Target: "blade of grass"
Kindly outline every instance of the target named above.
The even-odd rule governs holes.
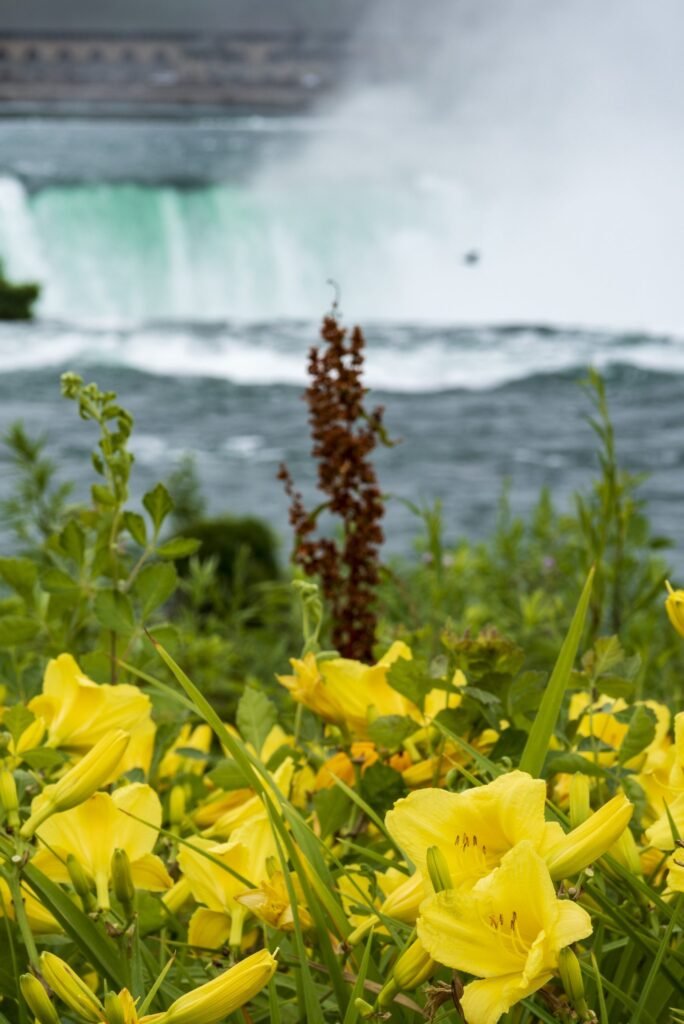
[[[660,943],[648,975],[642,989],[631,1024],[639,1024],[643,1018],[651,991],[660,973],[666,953],[669,947],[682,903],[682,894],[678,894],[672,915]]]
[[[582,636],[591,594],[594,575],[593,566],[588,576],[557,660],[541,701],[539,709],[531,728],[519,765],[520,770],[525,771],[534,777],[540,776],[551,738],[555,728]]]

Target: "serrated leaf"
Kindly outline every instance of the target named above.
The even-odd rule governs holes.
[[[143,620],[157,608],[162,605],[172,596],[178,585],[178,579],[175,567],[169,564],[153,564],[145,567],[140,573],[135,583],[133,591],[140,601]]]
[[[618,637],[614,635],[609,637],[599,637],[595,642],[593,649],[585,653],[582,659],[582,666],[594,680],[604,673],[610,672],[624,661],[624,652]]]
[[[193,538],[177,537],[159,546],[156,550],[156,554],[160,557],[167,559],[178,559],[188,557],[197,552],[201,545],[201,541]]]
[[[400,774],[389,766],[378,761],[369,766],[363,774],[359,788],[362,799],[381,817],[404,795],[406,787]]]
[[[324,840],[330,836],[336,834],[344,825],[348,819],[353,804],[343,790],[335,786],[316,791],[313,800],[314,807],[321,830],[321,838]]]
[[[17,615],[9,614],[0,617],[0,647],[12,647],[30,641],[40,632],[41,626],[39,622],[33,619]]]
[[[252,687],[247,687],[239,701],[236,714],[236,722],[238,730],[244,741],[251,744],[259,754],[265,740],[272,728],[276,724],[277,716],[275,707],[264,693]]]
[[[119,633],[128,633],[134,629],[135,621],[131,602],[127,596],[118,591],[108,589],[100,591],[95,598],[94,607],[94,612],[98,621],[104,628]]]
[[[7,585],[25,598],[29,598],[37,581],[38,573],[36,564],[29,559],[15,558],[0,558],[0,576]]]
[[[391,665],[387,675],[387,680],[390,686],[421,708],[426,695],[433,686],[433,681],[430,677],[429,668],[426,662],[421,659],[408,660],[400,658]]]
[[[417,722],[408,716],[396,715],[380,716],[368,725],[369,738],[379,747],[389,750],[394,750],[400,746],[406,738],[413,734],[419,727]]]
[[[154,525],[155,535],[158,533],[166,518],[173,508],[173,502],[164,484],[158,483],[155,487],[144,495],[143,500],[143,505],[148,512]]]
[[[35,719],[34,714],[24,704],[16,704],[5,711],[2,720],[2,725],[10,734],[15,744],[17,743],[23,733],[31,724]]]
[[[141,547],[145,547],[147,543],[147,530],[146,523],[142,515],[131,511],[125,511],[123,518],[124,526],[135,542]]]
[[[657,722],[656,715],[652,709],[643,705],[637,705],[635,709],[627,732],[620,746],[618,757],[619,763],[623,765],[639,755],[655,738]]]
[[[48,747],[36,747],[35,749],[22,753],[21,757],[26,764],[35,771],[47,770],[51,770],[66,762],[66,755],[59,751]]]

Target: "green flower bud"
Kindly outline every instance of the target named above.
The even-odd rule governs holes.
[[[453,888],[453,884],[449,868],[445,856],[437,846],[433,846],[428,849],[426,859],[428,872],[435,894],[444,890]]]
[[[559,958],[559,972],[565,992],[573,1006],[583,1020],[588,1014],[588,1008],[585,997],[584,987],[580,965],[576,954],[568,947],[560,951]]]
[[[22,994],[30,1010],[39,1024],[60,1024],[58,1015],[42,983],[34,975],[25,974],[20,977],[20,986]]]
[[[88,912],[92,910],[95,904],[93,894],[95,889],[95,885],[94,881],[80,863],[74,855],[70,853],[66,859],[66,865],[72,885],[82,904],[84,910]]]
[[[113,851],[111,866],[112,885],[115,896],[130,917],[134,907],[136,891],[133,881],[130,862],[128,855],[124,849],[118,848]]]
[[[115,992],[111,991],[105,996],[104,1003],[104,1007],[107,1024],[126,1024],[126,1015],[119,996]]]

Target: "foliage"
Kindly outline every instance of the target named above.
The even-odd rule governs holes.
[[[9,436],[17,489],[2,511],[16,543],[0,561],[0,670],[6,694],[0,716],[0,1022],[84,1024],[218,1024],[226,1020],[356,1024],[360,1020],[414,1022],[664,1024],[679,1019],[684,1002],[684,855],[684,714],[681,703],[684,591],[672,590],[664,616],[660,542],[651,538],[634,479],[619,469],[602,383],[594,378],[601,475],[570,514],[558,514],[545,494],[529,523],[512,519],[504,503],[498,529],[489,544],[448,548],[438,508],[423,510],[422,560],[392,565],[382,576],[374,657],[351,659],[331,650],[333,622],[315,582],[297,580],[296,593],[278,578],[271,535],[251,520],[173,521],[173,496],[161,483],[132,503],[132,419],[113,394],[67,374],[62,388],[96,438],[89,501],[75,504],[38,442],[16,427]]]

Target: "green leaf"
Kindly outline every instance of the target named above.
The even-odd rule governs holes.
[[[118,591],[109,589],[98,592],[94,604],[94,612],[98,621],[104,628],[119,633],[128,633],[134,629],[135,621],[131,603],[127,596]]]
[[[7,585],[25,598],[29,598],[37,582],[38,572],[36,564],[29,559],[15,558],[0,558],[0,576]]]
[[[168,600],[176,590],[178,579],[175,567],[169,564],[153,564],[145,567],[138,576],[133,589],[136,596],[140,599],[142,616],[143,620],[153,611]]]
[[[23,732],[28,728],[35,719],[34,715],[24,704],[16,704],[7,710],[3,717],[2,724],[9,732],[15,744],[16,745]]]
[[[147,543],[147,529],[145,521],[142,515],[131,511],[125,511],[123,518],[124,526],[135,542],[141,547],[145,547]]]
[[[64,593],[73,591],[79,588],[78,582],[72,578],[69,574],[62,570],[55,567],[50,567],[44,572],[41,579],[41,584],[44,590],[50,593]]]
[[[32,640],[40,631],[40,623],[33,619],[12,614],[0,617],[0,647],[12,647]]]
[[[419,707],[422,707],[424,699],[429,690],[433,688],[434,682],[430,677],[429,668],[426,662],[421,659],[414,659],[410,661],[404,658],[399,658],[391,666],[387,675],[387,680],[392,688],[407,698]]]
[[[230,791],[243,788],[245,787],[245,779],[243,771],[239,768],[234,759],[227,758],[220,761],[212,771],[208,773],[208,779],[219,789]]]
[[[167,490],[162,483],[158,483],[153,489],[145,494],[143,498],[143,504],[150,516],[154,526],[155,536],[157,535],[166,518],[173,508],[173,502]]]
[[[404,740],[415,732],[418,728],[418,723],[408,716],[396,715],[380,716],[368,725],[369,738],[378,746],[390,750],[394,750],[400,746]]]
[[[582,773],[589,776],[604,777],[607,772],[595,761],[574,752],[552,751],[547,754],[543,773],[544,777],[559,773]]]
[[[32,769],[36,771],[49,770],[53,769],[64,763],[67,759],[66,755],[59,751],[48,747],[38,747],[34,749],[26,752],[21,755],[24,762]]]
[[[403,780],[400,774],[390,767],[380,762],[374,762],[363,774],[359,790],[362,797],[369,806],[380,816],[384,816],[385,812],[391,808],[396,801],[404,795],[406,788]]]
[[[627,732],[620,746],[618,754],[618,762],[623,765],[639,754],[652,742],[655,737],[657,721],[656,716],[653,710],[643,705],[637,705],[634,710]]]
[[[264,693],[252,687],[248,686],[245,690],[237,706],[236,721],[238,731],[246,743],[251,743],[255,750],[259,753],[267,736],[272,728],[276,723],[277,716],[275,707]]]
[[[201,541],[193,538],[176,537],[162,545],[156,549],[156,554],[160,557],[168,559],[179,559],[187,557],[197,552],[201,545]]]
[[[335,786],[316,791],[313,801],[314,806],[321,830],[321,838],[324,840],[330,836],[334,835],[342,828],[349,818],[350,811],[353,805],[344,792]]]
[[[582,592],[567,635],[564,641],[552,674],[541,701],[538,714],[533,723],[519,766],[522,771],[526,771],[534,777],[538,777],[542,770],[551,739],[553,735],[582,635],[593,583],[594,571],[592,567]]]
[[[80,568],[84,562],[86,541],[84,532],[75,520],[70,520],[62,531],[59,538],[61,547],[65,554]]]
[[[121,964],[118,950],[114,942],[103,934],[92,920],[77,907],[63,890],[29,862],[23,867],[22,872],[30,886],[43,904],[59,922],[63,929],[81,951],[88,961],[105,977],[118,988],[126,986],[126,976]]]
[[[96,484],[91,487],[91,491],[93,502],[108,507],[114,507],[117,503],[116,495],[109,489],[103,485],[99,484]]]

